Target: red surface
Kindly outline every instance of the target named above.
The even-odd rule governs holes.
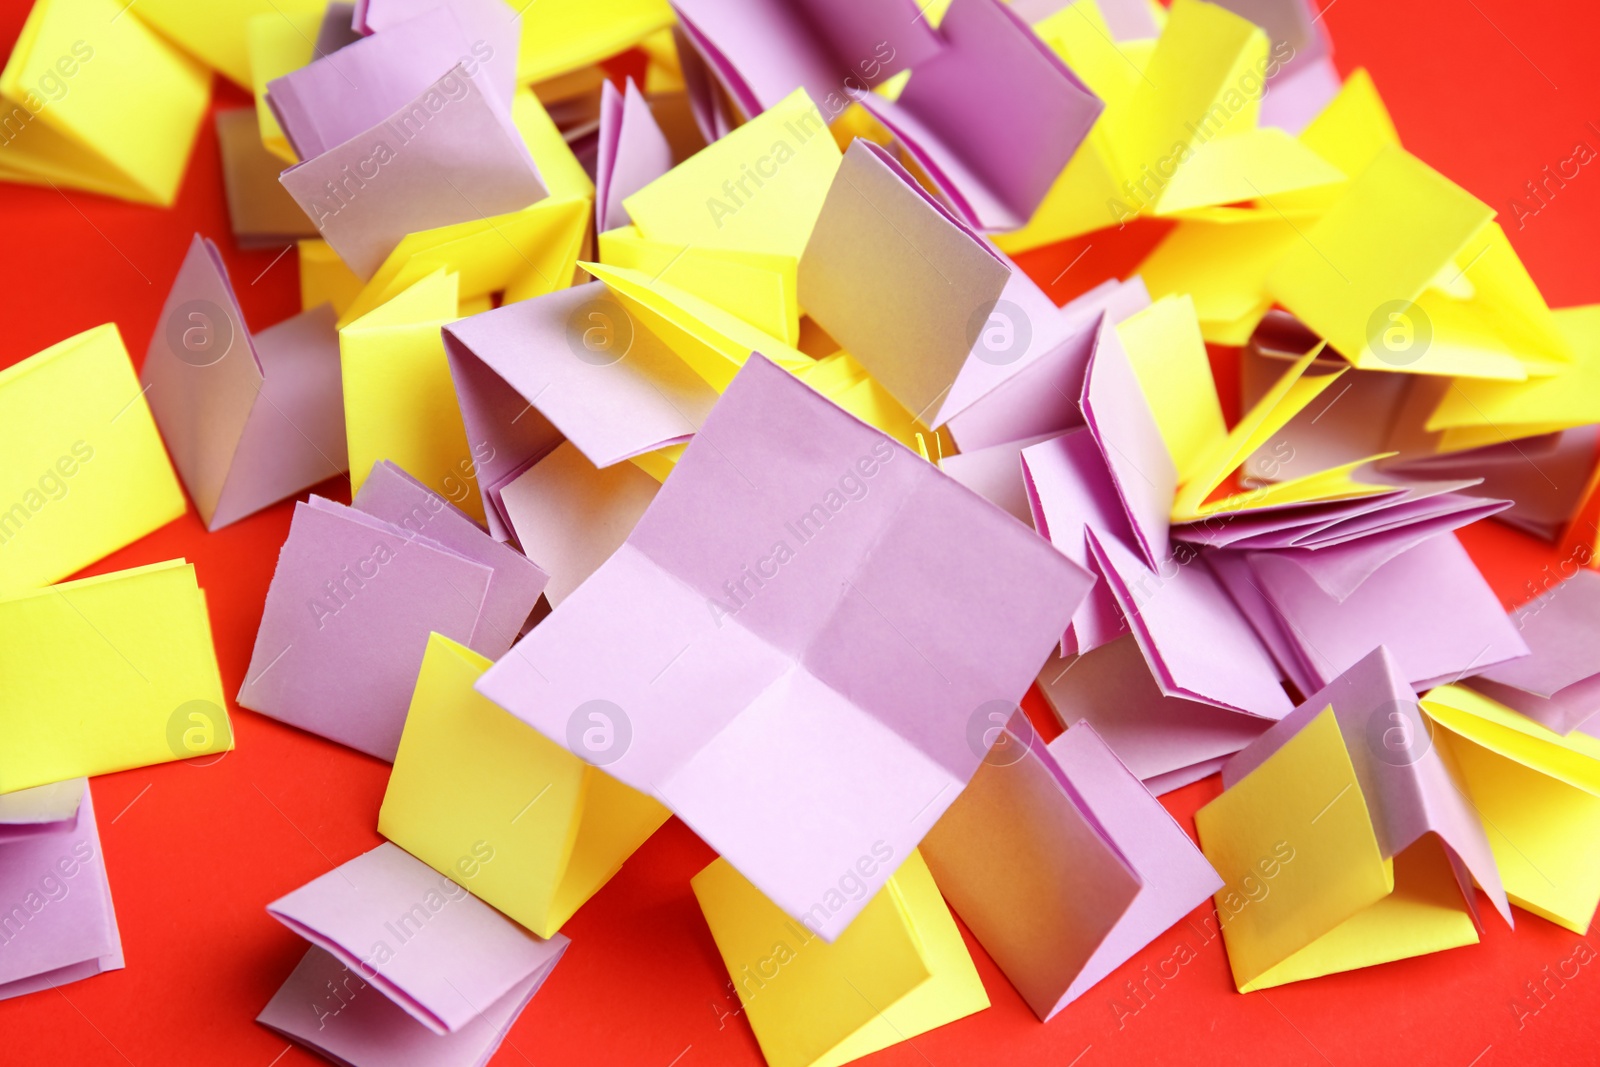
[[[301,955],[304,943],[265,915],[264,904],[372,846],[387,766],[245,711],[233,711],[238,749],[211,767],[172,764],[97,778],[93,784],[128,969],[0,1005],[0,1064],[120,1065],[233,1064],[286,1067],[323,1061],[255,1025],[253,1019]],[[1192,1064],[1565,1064],[1593,1062],[1600,1029],[1600,972],[1590,966],[1537,1002],[1525,986],[1570,957],[1581,938],[1519,910],[1514,935],[1494,920],[1482,945],[1245,996],[1233,992],[1220,940],[1205,941],[1207,903],[1046,1026],[1038,1023],[975,942],[968,942],[993,1002],[992,1009],[862,1061],[879,1067],[1182,1062]],[[1600,21],[1591,5],[1570,0],[1336,0],[1328,13],[1341,69],[1371,69],[1408,148],[1502,212],[1514,243],[1553,306],[1600,301],[1600,162],[1589,166],[1519,231],[1508,202],[1547,165],[1567,159],[1580,138],[1599,150],[1600,72],[1592,54]],[[734,1001],[687,882],[713,853],[674,819],[566,926],[574,947],[520,1020],[495,1065],[757,1064],[760,1052]],[[0,367],[108,319],[116,322],[139,360],[193,231],[218,239],[251,324],[262,328],[298,310],[294,255],[237,251],[228,235],[214,134],[206,127],[175,210],[163,211],[77,194],[0,185]],[[276,553],[292,510],[287,502],[213,536],[191,514],[94,566],[93,574],[186,555],[207,590],[225,689],[235,693],[245,670]],[[1565,553],[1490,523],[1467,531],[1463,540],[1509,606]],[[1093,236],[1027,257],[1029,268],[1060,299],[1138,261],[1126,242]],[[1214,777],[1165,798],[1182,822],[1219,790]],[[0,0],[0,46],[8,52],[25,16],[25,0]],[[1184,941],[1198,955],[1164,983],[1153,975]],[[226,107],[248,102],[226,86],[217,95]],[[1145,982],[1142,1007],[1123,986]]]

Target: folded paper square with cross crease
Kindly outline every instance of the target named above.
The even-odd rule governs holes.
[[[459,64],[377,122],[283,172],[279,180],[353,272],[364,279],[376,272],[407,234],[525,208],[548,193],[506,105],[486,91],[487,71],[471,74]]]
[[[339,349],[332,308],[324,305],[251,336],[215,244],[196,234],[166,301],[141,372],[147,398],[180,474],[209,530],[217,529],[347,470]]]
[[[46,786],[7,795],[6,800],[27,798],[29,794],[54,792],[44,805],[50,808],[62,794],[77,793],[72,821],[45,824],[38,832],[11,841],[0,836],[0,1000],[57,987],[125,966],[89,783],[81,778],[61,783],[61,789]]]
[[[664,802],[789,915],[805,919],[827,939],[837,938],[865,903],[840,897],[837,882],[877,840],[906,856],[976,771],[984,746],[969,739],[969,722],[989,702],[1020,699],[1091,582],[1088,575],[1016,521],[760,357],[752,357],[724,395],[623,547],[478,682],[478,690],[549,737],[596,763],[596,751],[569,740],[571,726],[600,711],[615,723],[605,766],[616,778]],[[874,892],[890,874],[879,870],[866,887]]]
[[[1567,735],[1590,721],[1600,708],[1600,574],[1581,568],[1573,576],[1511,613],[1511,619],[1530,650],[1530,655],[1492,667],[1464,680],[1464,684],[1517,711],[1552,731]]]
[[[1600,742],[1588,722],[1564,736],[1478,692],[1458,685],[1436,687],[1422,698],[1422,708],[1435,727],[1432,740],[1451,755],[1458,785],[1482,818],[1506,893],[1512,902],[1581,935],[1589,929],[1600,900],[1600,857],[1593,848],[1574,847],[1574,842],[1591,842],[1600,831]]]
[[[84,798],[87,794],[87,782],[83,779],[71,779],[0,794],[0,844],[35,836],[71,830],[76,826]]]
[[[266,906],[269,914],[348,971],[370,989],[350,989],[341,974],[334,988],[311,986],[312,995],[296,1004],[282,989],[263,1014],[269,1025],[317,1048],[324,1022],[333,1024],[329,1040],[361,1050],[364,1063],[395,1062],[376,1059],[386,1043],[434,1051],[427,1037],[444,1038],[449,1057],[470,1050],[481,1059],[442,1058],[400,1062],[482,1063],[563,955],[570,941],[559,933],[546,941],[530,933],[393,844],[386,843],[347,862]],[[320,957],[307,956],[285,989],[308,991],[308,968],[324,974],[335,968]],[[357,1010],[351,1019],[323,1018],[339,1013],[340,986],[355,994]],[[362,995],[387,1000],[404,1015],[359,1006]],[[492,851],[481,857],[466,857],[475,865],[493,863]],[[402,1019],[418,1024],[415,1029],[392,1026]]]
[[[181,489],[116,326],[109,323],[74,336],[0,371],[0,580],[0,595],[56,582],[182,515],[186,507]]]
[[[315,496],[297,506],[269,590],[249,669],[238,696],[239,704],[392,763],[430,632],[437,632],[490,656],[510,649],[546,581],[544,573],[518,552],[495,541],[464,514],[393,465],[378,464],[350,508]]]
[[[380,833],[538,935],[549,937],[620,869],[623,862],[670,816],[665,808],[517,721],[471,688],[491,661],[438,634],[431,634],[378,820]],[[490,849],[494,861],[463,866],[463,858]]]
[[[810,923],[797,924],[722,857],[698,873],[690,883],[769,1067],[837,1067],[989,1007],[989,999],[960,933],[921,854],[915,850],[894,869],[895,852],[881,840],[848,873],[847,889],[863,901],[859,914],[833,943],[824,943]],[[881,889],[864,889],[868,870],[882,871]]]
[[[1216,901],[1235,981],[1241,993],[1477,942],[1479,922],[1473,884],[1481,886],[1509,925],[1512,915],[1478,813],[1457,788],[1448,755],[1434,747],[1413,693],[1387,651],[1380,648],[1277,724],[1224,768],[1225,792],[1195,815],[1202,848],[1225,881]]]
[[[0,675],[5,678],[6,699],[0,702],[0,792],[230,750],[233,745],[205,602],[193,566],[180,559],[87,578],[0,598]]]
[[[117,930],[117,915],[110,901],[110,890],[89,784],[81,777],[60,785],[78,793],[74,821],[51,825],[14,841],[0,837],[0,1001],[122,969],[122,935]],[[52,788],[44,785],[5,797],[20,799]]]
[[[209,100],[210,72],[146,25],[116,0],[42,0],[33,4],[13,51],[0,76],[0,102],[6,115],[6,137],[0,144],[0,179],[77,189],[159,206],[172,206]]]
[[[1041,1020],[1047,1021],[1221,888],[1221,880],[1182,829],[1086,723],[1075,724],[1046,748],[1025,722],[1015,719],[994,746],[970,784],[923,841],[922,850],[943,894]]]

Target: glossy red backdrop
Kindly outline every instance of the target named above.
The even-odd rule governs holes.
[[[213,766],[166,765],[97,778],[92,786],[126,954],[127,970],[0,1004],[0,1063],[76,1065],[234,1064],[284,1067],[324,1062],[252,1022],[301,955],[304,943],[266,915],[264,904],[378,843],[374,828],[388,766],[245,711],[233,711],[238,749]],[[1482,945],[1245,996],[1233,992],[1221,944],[1201,934],[1206,904],[1047,1025],[1039,1024],[975,942],[967,938],[994,1005],[990,1010],[863,1060],[876,1066],[1015,1064],[1446,1064],[1451,1066],[1595,1062],[1600,1031],[1600,969],[1590,967],[1536,1001],[1526,985],[1571,956],[1581,938],[1519,910],[1515,934],[1492,924]],[[1600,302],[1600,164],[1591,164],[1519,229],[1510,200],[1581,140],[1600,150],[1600,14],[1577,0],[1334,0],[1326,12],[1341,70],[1370,69],[1408,148],[1500,211],[1512,240],[1552,306]],[[674,819],[566,927],[574,945],[493,1062],[499,1066],[759,1064],[760,1052],[736,1005],[687,881],[713,853]],[[218,239],[251,325],[264,328],[298,310],[295,256],[237,250],[228,233],[214,132],[205,127],[176,208],[164,211],[48,189],[0,185],[0,368],[100,322],[115,321],[140,362],[166,292],[195,230]],[[208,596],[225,690],[238,691],[291,507],[287,502],[211,536],[191,514],[90,568],[93,574],[181,556],[195,563]],[[1025,266],[1061,300],[1132,266],[1158,233],[1132,231],[1113,241],[1096,235],[1024,257]],[[1466,530],[1462,538],[1508,607],[1567,553],[1490,523]],[[1181,941],[1198,956],[1137,1001],[1124,988],[1172,956]],[[1215,777],[1167,796],[1167,806],[1183,823],[1219,790]],[[26,15],[27,0],[0,0],[0,48],[8,53]],[[245,94],[219,84],[219,106],[247,105]],[[320,492],[348,500],[346,486],[329,482]]]

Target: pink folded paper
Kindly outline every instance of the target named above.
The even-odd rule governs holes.
[[[348,469],[336,314],[324,304],[251,336],[215,245],[196,234],[165,304],[140,374],[147,399],[175,465],[207,528],[214,531]]]
[[[368,1034],[408,1050],[424,1036],[403,1026],[414,1020],[427,1034],[498,1039],[564,954],[570,940],[560,933],[547,940],[535,936],[395,845],[386,842],[267,905],[268,913],[351,971],[404,1013],[368,1012],[337,1031],[341,1039],[362,1041]],[[298,1006],[301,1023],[286,1035],[298,1038],[311,1021],[321,1021],[315,1007],[328,1001],[320,988],[310,1003],[269,1005],[263,1021],[292,1021]],[[492,846],[462,859],[475,868],[494,859]]]
[[[0,844],[41,835],[70,831],[76,827],[80,808],[87,791],[85,779],[74,779],[0,794]]]
[[[632,221],[621,202],[667,172],[673,165],[672,149],[654,117],[647,102],[630,76],[621,94],[608,79],[601,85],[601,113],[595,181],[595,204],[597,231],[603,231],[627,225]]]
[[[1089,584],[1090,577],[1026,528],[881,433],[855,419],[764,358],[754,354],[738,374],[625,544],[476,684],[479,691],[554,740],[667,805],[782,909],[832,941],[893,872],[883,863],[859,895],[841,895],[838,881],[876,848],[906,857],[968,781],[984,755],[984,710],[1020,700]]]
[[[1482,822],[1431,741],[1431,726],[1418,706],[1415,692],[1404,678],[1398,661],[1380,645],[1270,728],[1223,767],[1223,787],[1230,788],[1262,763],[1331,705],[1367,806],[1382,855],[1391,859],[1431,832],[1441,840],[1474,921],[1482,928],[1472,883],[1481,887],[1509,926],[1514,920]]]
[[[124,966],[121,943],[102,854],[92,798],[85,779],[8,794],[12,798],[44,790],[49,794],[28,799],[57,814],[75,788],[81,800],[71,821],[57,820],[58,827],[0,843],[0,1000],[67,984]]]
[[[1431,535],[1493,515],[1507,504],[1502,500],[1487,500],[1465,491],[1475,487],[1474,481],[1424,482],[1417,481],[1354,499],[1268,507],[1214,514],[1199,522],[1173,527],[1172,537],[1191,544],[1234,549],[1321,549],[1406,529],[1424,529]]]
[[[1302,691],[1325,685],[1360,661],[1378,644],[1386,645],[1405,679],[1420,691],[1528,654],[1528,648],[1466,552],[1451,533],[1431,537],[1384,564],[1342,600],[1326,592],[1300,564],[1267,552],[1249,556],[1249,579],[1273,610],[1268,620],[1299,662],[1301,676],[1295,680]]]
[[[370,278],[407,234],[515,211],[544,198],[548,192],[505,103],[485,93],[486,72],[471,73],[458,64],[379,121],[283,172],[279,179],[326,240],[358,277]],[[359,45],[328,58],[337,59]]]
[[[407,0],[376,5],[388,15],[381,33],[359,40],[268,83],[266,100],[299,158],[304,161],[325,153],[385,121],[429,89],[442,76],[461,64],[469,74],[483,70],[485,88],[508,108],[515,88],[515,65],[520,35],[520,18],[500,0]]]
[[[697,430],[716,401],[717,392],[630,315],[598,281],[519,301],[451,324],[444,329],[445,344],[470,440],[476,445],[481,438],[495,444],[496,461],[489,471],[490,481],[509,466],[519,466],[554,446],[555,435],[518,429],[535,412],[600,468],[688,439]]]
[[[238,697],[239,704],[392,763],[430,632],[437,632],[492,658],[507,651],[535,604],[546,577],[529,560],[488,536],[464,514],[390,465],[376,464],[353,508],[319,498],[297,504],[287,540],[280,553],[246,678]]]
[[[1030,729],[1012,732],[992,752],[1009,754],[987,762],[922,843],[921,850],[944,896],[1041,1020],[1047,1021],[1220,889],[1223,882],[1183,830],[1087,723],[1079,723],[1045,748]]]
[[[745,114],[753,117],[787,97],[795,88],[804,88],[830,123],[855,99],[897,73],[932,58],[941,48],[941,37],[913,0],[674,0],[675,11],[698,52]]]
[[[1238,713],[1207,704],[1164,694],[1152,674],[1134,637],[1126,635],[1078,656],[1049,661],[1038,677],[1040,691],[1064,727],[1081,720],[1091,724],[1103,740],[1154,795],[1161,795],[1214,773],[1222,763],[1269,728],[1272,720]]]
[[[1531,651],[1528,656],[1495,666],[1466,680],[1466,684],[1556,732],[1566,734],[1587,723],[1600,709],[1600,574],[1590,570],[1582,570],[1511,613],[1511,620]]]
[[[1025,449],[1053,438],[1045,435],[939,457],[938,465],[946,474],[1024,523],[1038,527],[1030,511],[1029,491],[1024,479],[1022,462]],[[1074,559],[1082,566],[1084,560]]]
[[[953,0],[938,27],[946,45],[937,55],[917,65],[896,101],[868,93],[858,101],[890,131],[961,217],[983,230],[1009,230],[1024,226],[1087,135],[1105,105],[1001,0]]]

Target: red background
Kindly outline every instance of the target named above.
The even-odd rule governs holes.
[[[264,904],[380,842],[374,828],[388,770],[386,764],[235,708],[236,750],[211,767],[175,763],[96,778],[92,785],[126,956],[126,970],[0,1004],[0,1063],[89,1065],[232,1064],[286,1067],[324,1062],[252,1022],[303,952],[304,943],[266,915]],[[1045,1026],[1038,1023],[975,941],[967,941],[994,1004],[989,1010],[862,1061],[877,1065],[1184,1063],[1476,1065],[1595,1062],[1600,1025],[1600,969],[1586,966],[1534,1015],[1519,1018],[1514,1001],[1536,1009],[1523,984],[1571,957],[1580,937],[1519,910],[1514,935],[1493,917],[1484,944],[1242,997],[1233,990],[1221,944],[1198,933],[1209,902]],[[1600,151],[1600,68],[1593,55],[1600,15],[1574,0],[1334,0],[1327,13],[1340,69],[1369,68],[1409,149],[1495,208],[1551,306],[1600,302],[1600,161],[1590,164],[1519,230],[1509,200],[1583,140]],[[761,1064],[760,1050],[726,990],[726,977],[687,883],[713,853],[678,821],[670,821],[566,927],[574,945],[493,1062],[500,1066]],[[115,321],[138,361],[193,232],[219,241],[250,324],[260,329],[298,311],[295,255],[238,251],[228,232],[214,131],[204,127],[176,208],[166,211],[47,189],[0,185],[0,367],[102,322]],[[183,556],[194,562],[207,591],[225,691],[238,691],[292,506],[286,502],[211,536],[193,513],[93,566],[92,574]],[[1133,230],[1114,240],[1099,234],[1024,257],[1026,267],[1060,300],[1134,264],[1155,234]],[[1464,541],[1507,606],[1527,598],[1528,583],[1566,558],[1566,552],[1486,522],[1463,532]],[[1169,957],[1182,939],[1198,954],[1136,1014],[1120,1016],[1110,1004],[1125,982]],[[1183,824],[1220,788],[1214,777],[1164,798]],[[29,4],[0,0],[0,47],[9,53]],[[221,106],[247,105],[246,95],[218,81]],[[322,494],[349,499],[343,482],[320,486]]]

